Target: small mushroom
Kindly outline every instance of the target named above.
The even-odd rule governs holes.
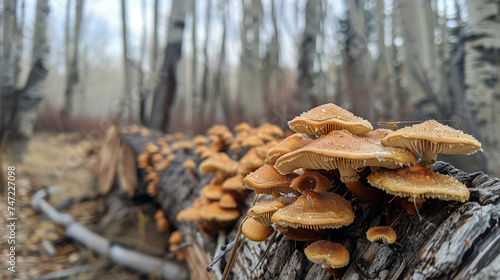
[[[319,264],[332,275],[336,277],[340,277],[335,273],[334,269],[345,267],[349,262],[349,253],[345,247],[340,244],[336,243],[326,240],[320,240],[322,241],[317,241],[311,244],[304,249],[304,252],[307,258],[311,261]]]
[[[211,200],[219,200],[222,196],[224,193],[224,189],[223,191],[222,185],[208,184],[210,185],[207,185],[200,190],[200,194],[207,198]]]
[[[240,215],[239,211],[235,209],[225,209],[221,207],[218,202],[213,202],[203,207],[200,211],[200,216],[203,220],[216,222],[223,226],[228,226],[238,219]]]
[[[189,159],[185,161],[184,162],[182,166],[188,170],[192,176],[196,178],[197,179],[199,178],[197,173],[196,170],[196,164],[193,160]]]
[[[219,206],[223,208],[230,209],[234,209],[238,207],[238,203],[234,194],[230,193],[224,193],[221,197],[219,201]]]
[[[305,191],[296,201],[289,205],[277,210],[272,216],[271,221],[275,224],[284,227],[301,228],[316,229],[337,228],[351,224],[354,220],[354,213],[350,203],[338,194],[326,192],[320,193],[309,191]]]
[[[274,230],[275,229],[271,226],[266,226],[258,222],[253,219],[249,218],[243,223],[241,233],[248,239],[252,241],[259,242],[261,242],[265,240],[273,234]]]
[[[313,140],[303,134],[299,133],[295,133],[288,137],[283,140],[274,147],[275,148],[270,149],[265,160],[265,164],[274,165],[277,159],[283,155],[290,152],[294,151],[306,145],[313,141]]]
[[[219,171],[228,174],[232,174],[237,172],[238,166],[238,162],[232,160],[227,154],[223,153],[217,153],[201,162],[199,169],[202,174],[211,174],[215,173]]]
[[[237,174],[237,175],[227,178],[222,184],[222,186],[224,190],[235,191],[244,191],[248,189],[242,183],[245,176],[246,175],[241,174]]]
[[[385,244],[391,244],[395,242],[397,238],[395,231],[390,227],[386,226],[377,226],[370,228],[366,233],[366,235],[367,239],[371,242],[376,242],[374,241],[380,240]]]
[[[165,217],[163,210],[159,209],[158,209],[155,214],[155,218],[157,229],[161,232],[167,231],[169,227],[169,224]]]
[[[298,198],[294,197],[280,196],[275,198],[260,201],[253,205],[247,212],[247,216],[254,219],[264,225],[268,226],[272,225],[271,217],[277,210],[286,206],[294,202]]]
[[[400,129],[386,136],[382,141],[383,145],[406,148],[416,153],[422,153],[420,164],[428,168],[432,168],[438,154],[471,154],[481,150],[481,143],[472,136],[442,124],[434,120],[430,120],[422,123]]]
[[[258,169],[254,172],[247,175],[243,180],[243,185],[247,188],[253,190],[258,194],[268,194],[289,193],[295,190],[289,187],[293,178],[298,176],[295,174],[283,175],[278,172],[273,166],[268,165],[264,165]]]
[[[346,130],[353,134],[362,136],[373,130],[372,126],[369,122],[334,104],[331,103],[325,104],[312,109],[311,110],[296,117],[292,120],[288,122],[289,127],[295,132],[312,134],[313,135],[325,135],[335,130]]]

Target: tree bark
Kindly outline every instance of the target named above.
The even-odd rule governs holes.
[[[121,117],[127,116],[133,119],[134,117],[134,110],[132,94],[131,89],[131,62],[128,56],[128,47],[127,24],[127,16],[126,1],[122,0],[121,3],[122,27],[122,49],[123,61],[124,81],[124,85],[122,105],[120,113]]]
[[[83,0],[77,0],[76,4],[76,8],[74,26],[72,52],[71,50],[70,54],[66,53],[66,57],[69,59],[66,70],[66,78],[65,101],[63,112],[67,115],[73,113],[75,87],[79,82],[79,65],[78,67],[80,33],[84,2]],[[69,52],[69,43],[66,47],[66,51]],[[70,5],[70,1],[69,3],[66,5]],[[68,14],[67,18],[68,20],[69,16]],[[66,26],[68,28],[70,27]]]
[[[173,1],[168,28],[167,43],[162,69],[160,71],[158,83],[155,88],[153,95],[153,102],[149,124],[150,127],[167,131],[169,126],[170,116],[170,110],[176,93],[177,83],[177,66],[182,54],[182,42],[185,23],[185,17],[187,9],[187,1]]]
[[[500,141],[500,130],[498,124],[500,121],[500,84],[499,80],[500,68],[500,37],[498,31],[500,28],[500,13],[498,9],[500,1],[486,0],[481,1],[467,1],[469,20],[466,26],[465,57],[465,94],[467,106],[470,110],[464,112],[468,115],[474,118],[479,126],[480,135],[478,135],[484,146],[485,154],[488,160],[487,165],[490,172],[500,175]]]
[[[37,115],[37,109],[43,97],[39,91],[41,83],[46,77],[48,73],[46,62],[49,51],[47,32],[47,20],[50,9],[49,8],[48,0],[38,0],[36,6],[36,10],[33,33],[32,54],[32,66],[27,80],[23,88],[9,94],[7,98],[13,100],[10,115],[10,129],[12,132],[10,140],[11,142],[11,151],[14,162],[23,162],[28,142],[32,138]]]

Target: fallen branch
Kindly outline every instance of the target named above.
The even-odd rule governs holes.
[[[188,279],[188,271],[186,267],[180,263],[174,261],[164,260],[140,253],[124,248],[120,245],[111,243],[110,241],[80,225],[68,214],[63,214],[54,209],[45,199],[50,193],[50,189],[42,189],[34,194],[31,204],[34,209],[42,212],[50,218],[53,222],[66,228],[66,236],[71,238],[81,243],[102,255],[107,257],[113,262],[133,270],[150,275],[158,275],[165,279]]]

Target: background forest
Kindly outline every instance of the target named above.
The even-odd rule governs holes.
[[[2,0],[2,76],[1,132],[9,140],[14,155],[21,155],[34,132],[76,131],[99,126],[105,120],[117,119],[139,123],[168,132],[179,131],[192,135],[202,132],[216,122],[231,126],[243,120],[255,125],[267,121],[284,127],[292,117],[317,105],[333,102],[381,127],[395,128],[432,118],[471,134],[483,143],[484,153],[475,154],[468,162],[454,161],[455,165],[468,171],[487,170],[494,175],[499,173],[500,141],[500,0],[432,0],[424,1],[402,0],[305,0],[301,1],[269,0],[160,1],[156,0],[118,1],[74,0]]]

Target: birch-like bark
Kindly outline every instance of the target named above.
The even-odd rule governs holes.
[[[66,74],[65,102],[63,110],[64,113],[69,114],[73,113],[74,109],[74,97],[75,87],[79,82],[79,66],[78,68],[79,48],[80,34],[82,17],[83,13],[84,0],[77,0],[76,4],[75,19],[74,26],[73,39],[72,50],[70,55],[66,54],[67,58],[71,58],[67,65]]]
[[[133,98],[133,107],[138,106],[141,108],[142,103],[142,99],[146,96],[145,77],[143,67],[144,62],[146,55],[146,44],[147,30],[146,21],[147,23],[146,14],[146,1],[142,0],[141,3],[142,27],[141,44],[140,42],[139,60],[137,64],[137,76],[136,85],[133,93],[132,94],[138,98]],[[134,114],[131,116],[134,123],[138,123],[141,119],[141,110],[140,108],[138,113],[134,109]]]
[[[499,80],[500,72],[500,0],[475,0],[467,2],[469,18],[466,28],[465,55],[465,83],[466,111],[470,116],[474,118],[479,125],[480,137],[482,141],[484,153],[488,161],[488,168],[490,172],[495,172],[498,176],[500,163],[500,128],[498,124],[500,123],[500,84]]]
[[[168,27],[167,43],[162,68],[159,74],[159,78],[153,94],[153,101],[149,126],[153,128],[160,129],[164,131],[168,130],[170,118],[170,110],[176,93],[177,85],[177,66],[182,54],[182,42],[185,23],[185,17],[188,6],[186,1],[173,1],[170,16]]]
[[[21,0],[21,11],[19,20],[17,28],[18,36],[16,36],[16,47],[14,51],[14,73],[15,85],[16,87],[20,85],[21,73],[22,65],[22,61],[24,46],[24,34],[25,12],[25,0]]]
[[[12,122],[10,127],[12,131],[11,146],[11,150],[14,162],[23,162],[26,150],[28,141],[32,138],[37,115],[37,109],[42,99],[42,96],[39,90],[41,84],[48,74],[48,70],[46,67],[46,62],[49,52],[49,48],[47,34],[47,23],[48,15],[50,10],[48,0],[38,0],[36,6],[36,11],[33,32],[33,38],[31,58],[32,64],[28,79],[22,89],[13,93],[15,100],[12,112]]]

